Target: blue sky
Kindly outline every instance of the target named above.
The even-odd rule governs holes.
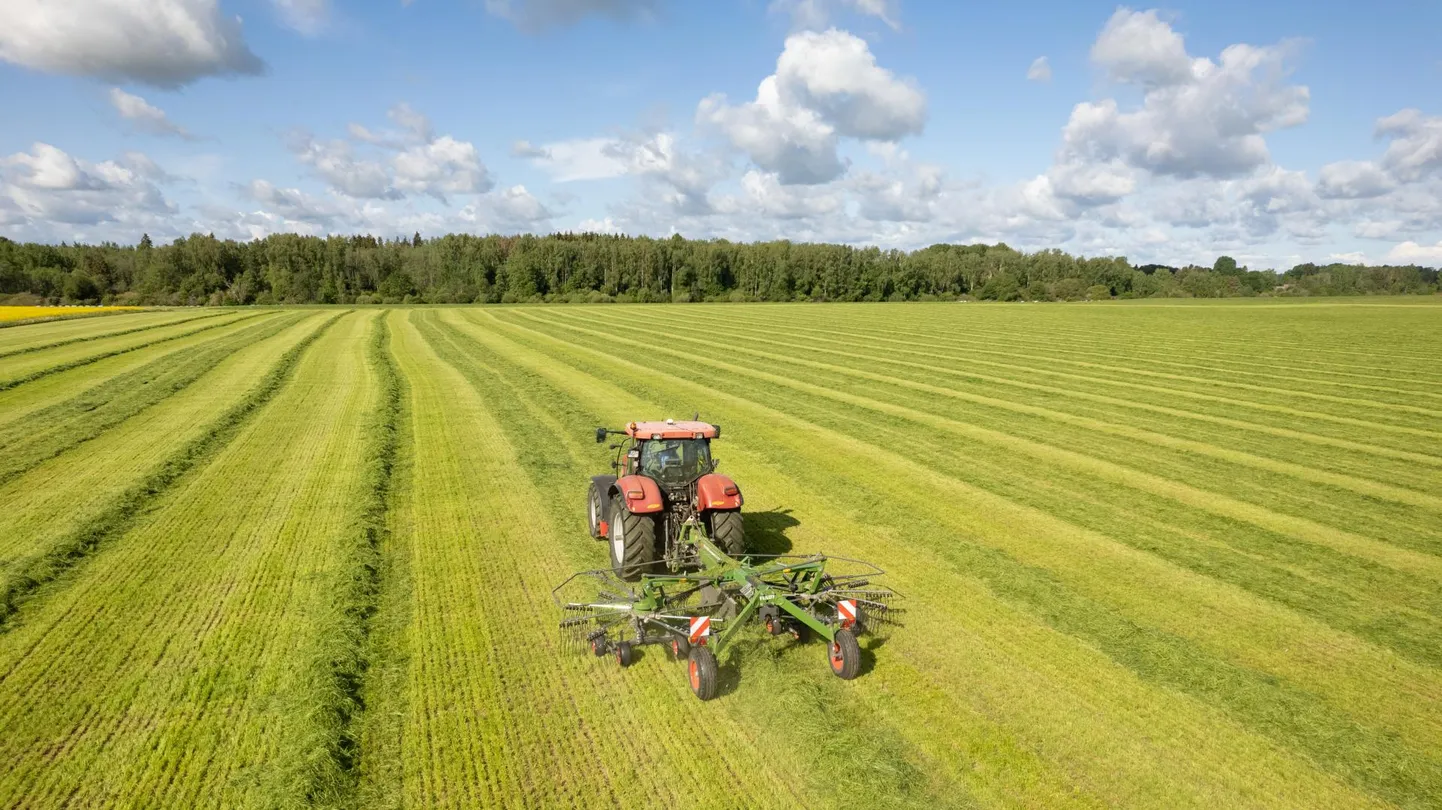
[[[913,248],[936,242],[1005,241],[1015,247],[1129,256],[1134,262],[1206,262],[1225,252],[1255,266],[1283,267],[1302,260],[1442,262],[1442,3],[1208,2],[1151,7],[1082,2],[978,4],[913,0],[390,0],[68,0],[3,0],[7,24],[0,31],[0,233],[18,240],[162,240],[199,230],[244,240],[274,232],[410,234],[586,230],[741,239],[789,238]]]

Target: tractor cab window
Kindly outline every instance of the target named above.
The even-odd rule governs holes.
[[[702,439],[654,439],[641,442],[640,472],[662,483],[673,484],[688,483],[709,470],[711,459],[708,440]]]

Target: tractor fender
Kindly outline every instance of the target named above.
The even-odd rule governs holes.
[[[712,473],[701,477],[697,483],[697,501],[696,508],[699,513],[713,510],[732,510],[741,508],[744,499],[738,486],[728,476]]]
[[[640,475],[629,475],[617,479],[609,491],[614,494],[619,494],[621,501],[632,514],[643,514],[662,512],[665,503],[657,483],[648,477]],[[638,491],[641,497],[633,497]]]

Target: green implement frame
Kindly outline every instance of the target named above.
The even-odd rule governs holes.
[[[686,551],[673,573],[643,574],[638,582],[627,582],[608,569],[583,572],[570,577],[552,592],[557,604],[569,614],[560,625],[600,656],[614,653],[622,667],[632,663],[635,648],[646,644],[668,644],[675,658],[688,660],[688,674],[693,692],[704,701],[717,694],[717,656],[733,646],[746,624],[754,618],[773,636],[788,635],[798,643],[817,635],[826,643],[828,663],[835,674],[848,681],[860,673],[860,649],[856,637],[874,624],[894,624],[896,610],[889,603],[900,595],[890,589],[871,584],[884,571],[861,561],[821,555],[751,555],[739,560],[726,554],[708,538],[699,520],[690,519],[681,526],[679,545]],[[564,600],[562,592],[574,592],[586,583],[594,587],[594,599]]]

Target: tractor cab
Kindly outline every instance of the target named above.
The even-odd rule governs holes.
[[[710,452],[710,440],[720,436],[720,426],[702,422],[667,420],[663,422],[631,422],[621,431],[627,438],[616,446],[619,456],[615,465],[619,475],[644,475],[668,489],[687,485],[713,470],[715,465]],[[604,442],[608,432],[597,431],[597,442]]]
[[[648,439],[639,442],[639,471],[665,488],[684,486],[712,469],[709,439],[683,439]]]

